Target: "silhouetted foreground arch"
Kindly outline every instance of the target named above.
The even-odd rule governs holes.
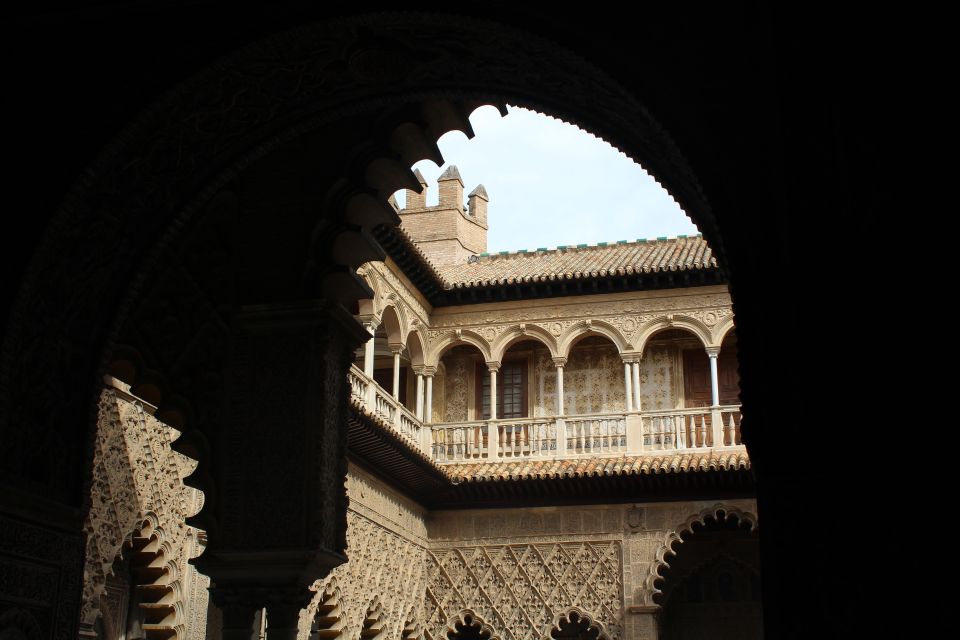
[[[374,226],[398,222],[385,197],[402,187],[419,188],[407,167],[423,158],[439,159],[434,141],[451,128],[470,132],[468,115],[478,104],[510,101],[563,118],[606,138],[657,177],[700,225],[719,257],[723,250],[706,198],[675,144],[632,95],[581,59],[537,36],[482,20],[409,13],[346,18],[284,33],[230,55],[168,93],[108,146],[62,204],[24,278],[0,353],[0,417],[8,478],[61,504],[82,510],[89,487],[89,443],[98,377],[109,370],[158,407],[157,415],[184,432],[174,447],[199,461],[188,482],[208,494],[203,511],[189,522],[209,532],[209,547],[197,564],[215,580],[214,600],[248,601],[251,616],[255,599],[240,592],[272,563],[255,551],[265,544],[290,554],[271,586],[274,601],[306,600],[315,575],[342,561],[345,435],[340,431],[348,397],[344,375],[351,350],[367,336],[340,306],[371,294],[354,269],[384,254],[369,233]],[[296,524],[281,532],[260,515],[268,500],[275,515],[288,512]],[[276,392],[305,384],[314,391],[306,405]],[[273,424],[270,442],[255,444],[265,418]],[[288,200],[284,215],[268,218],[280,193]],[[294,426],[312,422],[323,426],[308,436]],[[299,473],[278,486],[280,467]],[[224,620],[225,629],[246,627],[247,620]],[[275,630],[291,623],[270,612]],[[443,51],[472,51],[470,56],[436,55]],[[289,504],[268,497],[287,495]]]

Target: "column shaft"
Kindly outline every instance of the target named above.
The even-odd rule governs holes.
[[[433,374],[426,376],[426,395],[424,413],[424,422],[428,423],[432,422],[432,406]]]
[[[364,365],[364,374],[372,380],[374,368],[374,350],[375,344],[374,329],[373,325],[368,323],[364,326],[370,334],[370,337],[365,344]]]
[[[557,416],[563,416],[565,412],[564,405],[564,365],[557,365],[556,369],[557,375]]]
[[[415,414],[418,419],[422,421],[423,419],[423,405],[424,407],[423,396],[424,392],[423,377],[423,373],[417,373],[416,388],[416,395]]]
[[[718,353],[715,352],[711,353],[708,352],[710,363],[711,386],[712,404],[714,406],[719,406],[718,369],[717,363],[718,361]]]
[[[634,409],[638,411],[642,410],[640,398],[640,386],[639,363],[638,361],[634,361],[631,366],[632,368],[633,387],[634,405]]]
[[[624,379],[625,383],[626,411],[628,412],[633,411],[634,407],[633,400],[631,373],[631,366],[629,362],[624,362]]]
[[[395,399],[399,399],[400,362],[400,350],[393,352],[393,375],[392,394]]]

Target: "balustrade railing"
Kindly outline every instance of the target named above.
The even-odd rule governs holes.
[[[570,417],[565,419],[566,441],[566,454],[588,454],[627,452],[627,442],[626,419],[625,415],[605,415],[586,417]]]
[[[643,450],[696,449],[718,446],[731,446],[741,444],[739,427],[740,419],[740,408],[734,404],[717,407],[708,407],[647,411],[641,413],[642,429],[641,428]],[[717,435],[719,443],[715,445],[714,440]],[[719,429],[714,429],[715,423]]]
[[[426,425],[357,367],[353,365],[348,373],[351,396],[356,403],[394,428],[412,447],[425,453],[438,462],[461,462],[524,458],[556,458],[612,454],[641,454],[645,452],[671,450],[678,451],[740,445],[740,409],[738,405],[647,411],[624,414],[506,419]]]
[[[374,381],[368,379],[364,373],[353,364],[348,372],[348,378],[351,390],[351,397],[361,405],[386,422],[390,424],[418,450],[422,450],[422,434],[425,427],[410,411],[383,389]]]
[[[519,457],[554,457],[557,452],[557,424],[555,418],[525,418],[461,423],[431,425],[432,437],[431,453],[436,461],[465,461],[496,457],[514,458]]]
[[[351,398],[362,405],[366,405],[366,400],[370,383],[356,366],[352,366],[348,371],[348,377],[351,393]]]

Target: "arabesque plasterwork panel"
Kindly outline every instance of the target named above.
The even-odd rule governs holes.
[[[301,612],[299,637],[304,640],[310,637],[310,626],[326,587],[335,583],[340,599],[339,606],[344,615],[338,625],[341,638],[358,638],[363,628],[365,612],[376,597],[382,608],[385,638],[399,638],[412,609],[421,620],[422,595],[425,589],[427,541],[424,510],[352,464],[347,477],[347,492],[350,501],[347,516],[347,562],[337,567],[324,579],[316,582],[312,587],[316,594],[308,607]]]
[[[95,446],[90,510],[84,526],[88,534],[81,623],[91,629],[100,615],[119,620],[117,612],[109,611],[112,602],[120,602],[107,591],[107,579],[116,564],[130,552],[124,543],[139,531],[144,522],[156,522],[154,529],[160,533],[169,572],[167,579],[172,586],[178,616],[170,625],[180,639],[201,640],[205,635],[209,579],[198,573],[188,560],[201,554],[203,546],[199,532],[185,524],[185,519],[200,511],[204,494],[183,484],[183,479],[194,470],[196,462],[171,449],[170,443],[180,434],[152,416],[148,406],[123,390],[111,387],[102,391],[99,404],[97,435]]]
[[[620,638],[622,603],[622,571],[621,546],[618,541],[592,541],[432,548],[428,556],[428,583],[424,598],[425,628],[435,638],[443,637],[450,618],[463,609],[473,610],[505,640],[519,640],[542,637],[557,616],[576,606],[603,621],[612,637]]]

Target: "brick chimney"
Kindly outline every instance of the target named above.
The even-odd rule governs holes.
[[[405,190],[405,209],[421,209],[426,207],[427,189],[427,182],[419,169],[414,169],[413,173],[419,181],[422,188],[420,194],[410,189]]]
[[[438,177],[439,197],[439,205],[441,208],[456,209],[463,213],[463,194],[464,184],[456,165],[451,165]]]

